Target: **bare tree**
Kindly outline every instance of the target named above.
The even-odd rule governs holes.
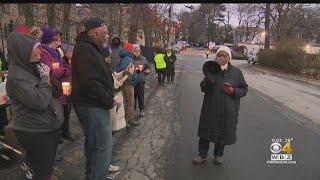
[[[34,18],[32,12],[32,4],[28,3],[23,3],[22,5],[23,7],[25,19],[25,24],[31,27],[32,26],[36,25],[35,24]]]
[[[62,28],[62,32],[65,36],[65,38],[68,38],[69,37],[70,21],[70,16],[71,4],[69,3],[65,4],[63,4],[63,19]]]
[[[265,49],[270,49],[270,12],[271,14],[270,4],[268,3],[266,4],[265,19]]]
[[[55,4],[51,3],[50,3],[48,4],[47,5],[47,17],[48,25],[53,28],[57,27],[56,26],[56,20],[55,16],[56,18],[55,14],[56,16],[55,8]]]

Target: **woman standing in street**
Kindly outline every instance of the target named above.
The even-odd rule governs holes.
[[[237,139],[236,130],[237,132],[238,115],[240,107],[240,98],[246,96],[248,86],[240,69],[239,69],[230,64],[231,52],[229,48],[225,46],[221,46],[217,52],[217,57],[216,61],[209,61],[204,64],[203,68],[204,78],[200,85],[201,87],[201,91],[205,93],[203,102],[198,130],[199,142],[198,150],[199,152],[197,156],[193,159],[193,164],[200,164],[206,161],[207,155],[209,148],[209,143],[211,142],[215,143],[214,155],[215,157],[215,164],[219,165],[222,164],[222,159],[224,151],[225,145],[235,144]]]

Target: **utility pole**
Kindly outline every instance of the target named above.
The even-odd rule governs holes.
[[[172,26],[173,28],[172,23],[172,16],[173,8],[173,4],[172,2],[169,6],[169,12],[168,10],[169,16],[169,33],[168,42],[168,46],[171,46],[173,40],[172,33],[173,33],[172,30]]]

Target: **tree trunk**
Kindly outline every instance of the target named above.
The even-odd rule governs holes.
[[[270,14],[271,12],[270,5],[268,2],[266,5],[265,20],[265,49],[268,50],[270,49]]]
[[[32,12],[32,5],[29,3],[25,3],[27,4],[22,4],[24,12],[25,20],[25,24],[30,27],[34,26],[35,24],[35,23]]]
[[[48,24],[51,28],[55,28],[56,24],[55,19],[55,4],[53,4],[49,3],[51,4],[47,4],[47,16]]]
[[[71,4],[68,3],[63,5],[63,19],[62,28],[62,32],[65,38],[64,39],[64,40],[69,41],[70,37],[69,38],[70,34],[69,32],[70,26],[70,18],[69,20],[70,16]]]

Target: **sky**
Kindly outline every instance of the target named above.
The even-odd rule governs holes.
[[[186,4],[176,4],[178,3],[174,4],[174,11],[177,13],[181,12],[186,11],[190,12],[191,10],[190,9],[185,7],[185,5],[188,6],[193,5],[191,6],[198,7],[200,6],[200,3],[194,3],[190,4],[192,3]],[[235,11],[231,11],[230,16],[230,24],[234,27],[236,27],[238,23],[237,22],[237,15]],[[232,9],[237,5],[235,4],[225,4],[227,5],[227,9]]]

